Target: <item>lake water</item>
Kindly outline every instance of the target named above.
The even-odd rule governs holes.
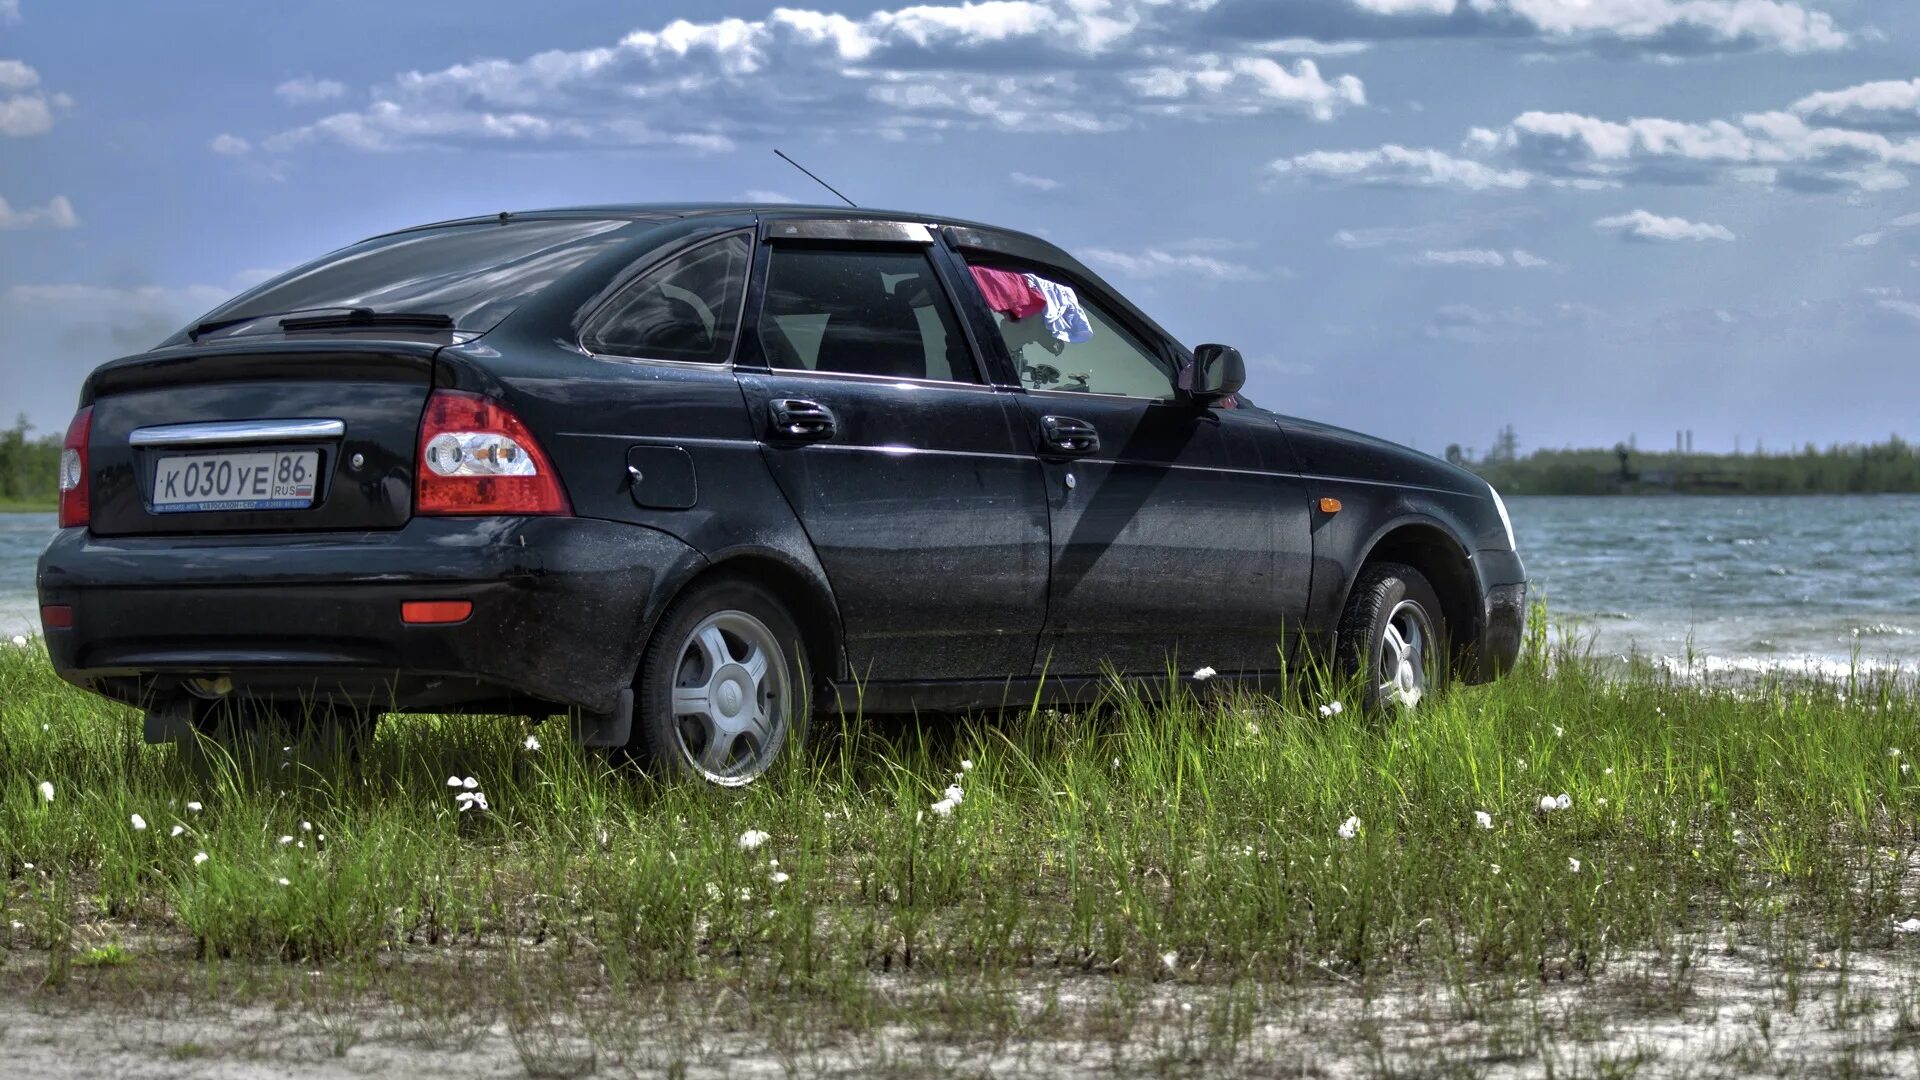
[[[1771,667],[1844,673],[1850,663],[1920,670],[1920,496],[1514,498],[1509,507],[1536,593],[1545,595],[1557,621],[1593,638],[1595,651],[1613,657],[1635,650],[1651,658],[1684,663],[1690,648],[1708,671],[1752,671]],[[33,587],[34,561],[56,525],[53,514],[0,514],[0,634],[33,633],[37,625]]]

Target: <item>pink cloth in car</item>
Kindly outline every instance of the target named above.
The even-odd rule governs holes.
[[[1023,319],[1046,309],[1046,298],[1029,283],[1024,274],[974,265],[968,267],[991,309],[1005,313],[1015,320]]]

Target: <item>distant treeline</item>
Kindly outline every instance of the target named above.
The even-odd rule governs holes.
[[[1797,451],[1735,454],[1644,452],[1633,448],[1540,450],[1524,456],[1503,457],[1490,453],[1485,460],[1460,460],[1506,494],[1603,494],[1664,492],[1781,494],[1920,493],[1920,450],[1897,437],[1870,445],[1835,445],[1822,449],[1809,444]]]
[[[62,440],[61,432],[30,438],[31,426],[22,415],[12,427],[0,432],[0,507],[52,507],[57,503],[58,464]]]

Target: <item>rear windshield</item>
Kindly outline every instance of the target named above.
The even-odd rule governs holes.
[[[379,312],[433,313],[449,316],[460,331],[489,331],[529,297],[622,241],[616,231],[633,223],[625,220],[525,219],[434,228],[376,238],[339,250],[258,287],[203,317],[196,324],[341,308],[369,308]],[[234,327],[236,333],[279,331],[276,321]]]

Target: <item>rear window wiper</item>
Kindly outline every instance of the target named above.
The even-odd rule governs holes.
[[[290,332],[325,329],[376,328],[396,328],[430,330],[454,329],[455,319],[443,313],[392,311],[377,311],[370,308],[360,307],[334,313],[283,318],[279,320],[280,329]]]

